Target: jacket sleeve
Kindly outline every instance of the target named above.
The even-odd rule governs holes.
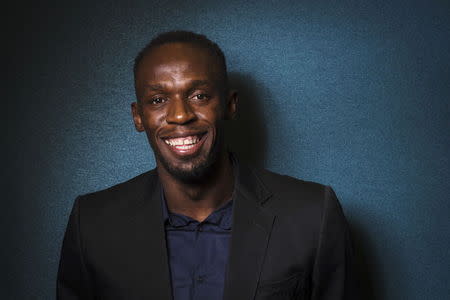
[[[58,273],[57,278],[57,284],[56,291],[58,300],[93,299],[92,289],[90,287],[90,282],[85,264],[83,258],[83,254],[80,233],[80,198],[76,198],[72,211],[70,215],[63,242],[62,246]]]
[[[343,213],[342,209],[334,192],[330,187],[325,187],[325,199],[321,225],[321,230],[317,252],[315,260],[312,282],[312,300],[347,300],[358,299],[356,288],[353,261],[353,249],[348,225]]]

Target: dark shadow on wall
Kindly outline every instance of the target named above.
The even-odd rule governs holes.
[[[226,123],[226,140],[227,144],[233,152],[237,153],[238,157],[244,161],[254,166],[263,167],[266,159],[267,145],[267,136],[263,113],[262,96],[262,92],[266,90],[262,85],[258,83],[248,74],[244,74],[232,72],[229,75],[230,88],[237,90],[239,95],[238,112],[235,119]]]

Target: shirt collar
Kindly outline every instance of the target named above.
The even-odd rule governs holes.
[[[231,199],[228,201],[219,208],[212,213],[203,221],[200,223],[205,223],[212,224],[216,225],[223,229],[229,230],[232,226],[232,217],[233,203],[233,199]],[[174,227],[182,227],[192,223],[199,222],[187,216],[181,214],[175,213],[169,211],[165,199],[163,192],[162,194],[162,200],[163,218],[164,224],[169,224]]]

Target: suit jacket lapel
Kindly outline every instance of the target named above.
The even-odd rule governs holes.
[[[225,281],[224,300],[252,299],[254,298],[272,227],[275,216],[263,210],[262,205],[271,195],[255,175],[246,166],[240,165],[234,201],[233,222],[229,264]]]
[[[133,294],[142,295],[142,299],[154,299],[171,300],[171,294],[170,277],[166,246],[164,226],[162,217],[161,196],[162,189],[155,171],[151,171],[149,177],[148,184],[142,187],[142,190],[137,191],[137,198],[138,204],[134,219],[130,223],[133,227],[127,240],[130,249],[137,249],[134,255],[128,256],[128,263],[130,267],[130,271],[136,282],[133,288]]]

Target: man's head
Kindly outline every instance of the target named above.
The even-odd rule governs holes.
[[[134,73],[137,102],[132,104],[132,109],[135,126],[138,131],[145,131],[151,146],[154,152],[158,168],[163,168],[173,177],[183,181],[195,181],[201,179],[209,173],[220,155],[224,155],[223,126],[223,121],[232,117],[235,113],[237,100],[236,93],[228,91],[228,86],[225,61],[223,54],[219,47],[204,36],[188,32],[178,32],[165,33],[157,37],[141,51],[135,61]]]

